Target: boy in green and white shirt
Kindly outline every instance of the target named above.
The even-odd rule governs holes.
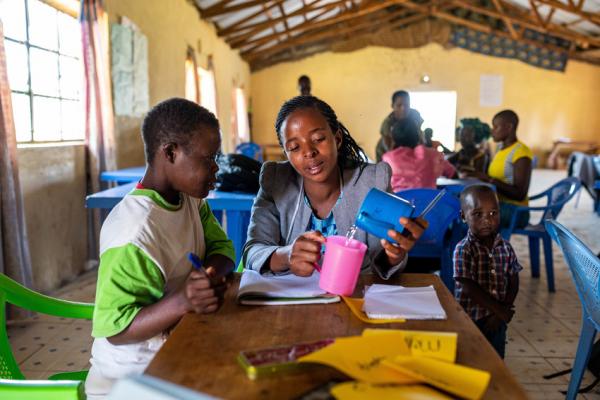
[[[218,169],[215,158],[220,148],[219,125],[214,115],[196,104],[182,99],[170,99],[159,104],[148,113],[142,128],[148,166],[144,177],[135,190],[128,194],[110,213],[103,225],[100,240],[100,263],[92,335],[95,339],[92,349],[91,367],[86,383],[86,393],[89,399],[103,398],[117,379],[133,373],[142,373],[166,339],[166,333],[187,312],[208,313],[218,310],[226,288],[225,276],[233,270],[235,257],[233,246],[203,199],[214,186],[215,174]],[[189,251],[203,259],[208,276],[200,271],[193,271],[186,256]]]

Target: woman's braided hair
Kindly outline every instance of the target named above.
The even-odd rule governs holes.
[[[474,140],[475,144],[480,144],[483,140],[487,140],[491,134],[491,129],[489,125],[479,120],[479,118],[464,118],[460,120],[460,125],[456,129],[456,140],[459,141],[460,139],[460,133],[463,128],[467,127],[471,127],[474,132]]]
[[[348,130],[338,119],[334,111],[329,105],[319,98],[312,96],[297,96],[285,102],[282,106],[279,112],[276,120],[275,127],[279,143],[283,147],[283,135],[282,128],[283,124],[290,114],[299,109],[313,108],[320,112],[327,121],[330,128],[334,134],[339,131],[342,135],[342,140],[340,148],[338,151],[338,164],[341,170],[348,168],[354,168],[359,167],[361,172],[367,164],[367,157],[364,151],[355,141],[350,134]]]

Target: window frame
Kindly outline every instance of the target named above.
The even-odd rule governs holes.
[[[61,92],[61,57],[65,57],[78,62],[82,63],[83,54],[81,52],[78,58],[70,54],[61,53],[60,32],[59,22],[56,23],[56,30],[58,41],[56,50],[50,49],[30,43],[30,34],[29,29],[30,25],[29,2],[32,0],[22,0],[21,4],[24,8],[25,26],[25,41],[4,36],[4,41],[24,46],[26,51],[27,65],[27,91],[21,90],[10,89],[11,95],[16,94],[24,95],[28,96],[30,113],[29,118],[30,129],[28,141],[17,141],[17,147],[29,147],[37,145],[48,146],[53,145],[81,144],[85,142],[85,130],[82,125],[82,137],[65,139],[62,127],[62,120],[63,116],[62,103],[65,101],[78,102],[80,107],[83,107],[83,92],[84,88],[82,84],[79,98],[65,97]],[[32,86],[32,78],[31,49],[35,49],[51,53],[57,57],[57,68],[58,74],[56,78],[58,83],[58,95],[56,96],[34,93]],[[34,113],[34,97],[58,100],[61,107],[59,118],[60,132],[56,140],[35,140]],[[77,18],[66,5],[61,5],[59,2],[53,1],[37,0],[41,3],[43,3],[70,18]],[[85,117],[84,113],[82,108],[82,117]],[[12,119],[16,119],[14,115]]]

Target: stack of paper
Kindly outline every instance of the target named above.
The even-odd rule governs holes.
[[[396,318],[425,320],[426,319],[446,319],[446,314],[440,303],[433,286],[421,287],[405,287],[393,285],[388,285],[374,284],[367,289],[364,296],[364,301],[363,310],[369,318],[376,319],[391,319]]]
[[[460,398],[478,400],[484,395],[491,379],[489,372],[455,364],[457,337],[456,333],[389,330],[364,331],[362,336],[356,336],[337,338],[334,343],[300,358],[299,361],[324,364],[335,368],[357,381],[348,386],[337,386],[331,389],[337,399],[350,399],[354,400],[371,398],[378,399],[447,399],[448,397],[433,396],[433,392],[424,392],[414,389],[415,385],[428,385]],[[427,352],[420,351],[427,347],[441,351]]]
[[[309,277],[300,277],[292,274],[282,275],[262,275],[255,271],[247,270],[242,274],[237,299],[240,304],[251,305],[285,305],[292,304],[333,303],[341,301],[339,296],[331,295],[319,287],[320,274],[316,271]]]

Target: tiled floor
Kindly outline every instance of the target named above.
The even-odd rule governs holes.
[[[570,368],[576,350],[581,320],[581,307],[567,268],[558,249],[554,246],[556,293],[548,294],[542,263],[541,279],[530,278],[528,247],[526,238],[513,237],[512,242],[524,267],[521,277],[521,288],[516,303],[517,311],[509,329],[506,364],[528,392],[531,398],[548,400],[565,398],[559,390],[565,390],[568,382],[568,375],[548,381],[543,379],[543,375]],[[56,372],[77,370],[87,368],[91,343],[91,323],[87,321],[75,321],[39,316],[27,321],[14,324],[8,328],[13,349],[22,369],[28,378],[43,378]],[[600,217],[592,212],[592,200],[586,193],[582,193],[577,209],[574,200],[566,206],[558,220],[569,228],[596,252],[600,251],[600,235],[596,232]],[[82,276],[74,283],[53,294],[59,297],[81,301],[93,301],[96,275],[92,272]],[[564,171],[535,170],[532,182],[531,193],[537,193],[563,177]],[[600,384],[597,390],[579,398],[600,399]],[[591,375],[584,378],[584,385],[591,381]]]

